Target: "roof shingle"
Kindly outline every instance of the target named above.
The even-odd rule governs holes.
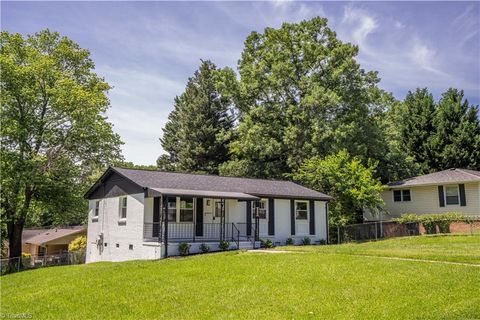
[[[480,171],[465,169],[452,168],[446,170],[424,175],[410,178],[401,181],[391,182],[386,185],[391,188],[400,187],[430,185],[446,183],[474,182],[476,181],[480,182]]]
[[[308,198],[322,200],[328,200],[332,198],[327,195],[299,185],[291,181],[245,178],[185,173],[128,169],[116,167],[112,167],[112,169],[138,185],[145,188],[161,188],[191,190],[246,193],[251,195],[269,197]]]

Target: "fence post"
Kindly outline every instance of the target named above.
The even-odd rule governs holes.
[[[375,222],[375,240],[378,240],[378,233],[377,222]]]
[[[20,271],[20,267],[21,257],[18,257],[17,270],[18,273]]]
[[[338,225],[337,228],[337,244],[340,244],[340,225]]]

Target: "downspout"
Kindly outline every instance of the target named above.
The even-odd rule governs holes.
[[[328,202],[329,201],[325,202],[325,209],[326,225],[326,242],[328,245],[329,241],[329,230],[328,207]]]

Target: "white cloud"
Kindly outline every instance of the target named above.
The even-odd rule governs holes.
[[[366,52],[371,52],[367,41],[367,37],[374,32],[378,28],[379,24],[376,18],[372,14],[365,10],[351,5],[347,5],[344,9],[344,13],[342,21],[342,28],[343,30],[347,29],[350,30],[346,33],[351,40],[357,44]]]

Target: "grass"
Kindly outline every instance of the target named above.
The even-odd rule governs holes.
[[[468,235],[431,235],[416,237],[412,237],[394,238],[380,241],[326,246],[299,246],[277,247],[276,250],[282,250],[321,253],[375,256],[408,258],[467,263],[480,264],[480,235],[475,235],[469,236]]]
[[[29,313],[35,319],[265,319],[474,319],[480,318],[480,267],[370,258],[364,255],[413,257],[473,263],[478,260],[480,237],[464,236],[444,236],[440,237],[420,237],[382,241],[357,245],[294,247],[295,253],[253,253],[238,251],[155,261],[135,261],[120,263],[101,263],[40,269],[8,275],[1,278],[1,314]]]

